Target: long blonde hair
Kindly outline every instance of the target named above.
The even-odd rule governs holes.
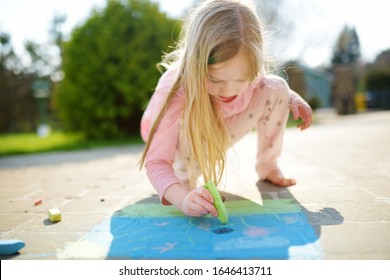
[[[213,0],[204,2],[188,17],[181,34],[181,38],[175,51],[166,55],[160,65],[168,67],[175,62],[180,63],[178,74],[169,92],[161,112],[152,126],[146,146],[140,162],[143,165],[154,134],[171,101],[180,87],[184,87],[185,97],[185,106],[182,113],[182,137],[180,141],[188,146],[188,150],[182,152],[188,174],[191,187],[195,187],[198,176],[202,175],[204,182],[213,181],[218,185],[221,180],[225,165],[225,158],[226,152],[229,147],[229,138],[224,121],[214,103],[214,97],[208,94],[207,88],[208,72],[208,65],[226,61],[232,58],[242,49],[247,56],[248,78],[253,81],[265,63],[263,45],[263,34],[262,25],[253,5],[249,6],[240,1],[228,0]]]

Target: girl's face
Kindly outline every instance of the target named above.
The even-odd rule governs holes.
[[[208,68],[208,83],[207,81],[208,93],[211,95],[219,97],[222,99],[230,99],[244,92],[248,87],[250,83],[246,73],[247,66],[246,63],[246,58],[243,52],[240,50],[237,55],[230,59],[224,62],[209,65]]]

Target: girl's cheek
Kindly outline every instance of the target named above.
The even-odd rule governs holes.
[[[219,90],[217,86],[212,84],[209,81],[208,86],[208,93],[211,95],[217,95],[219,94]]]

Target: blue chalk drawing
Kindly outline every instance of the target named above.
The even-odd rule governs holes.
[[[110,220],[110,231],[112,235],[112,239],[108,253],[106,258],[154,259],[289,259],[289,247],[294,246],[303,246],[317,241],[318,237],[313,227],[308,223],[307,218],[301,207],[292,201],[285,199],[271,200],[273,199],[263,200],[263,206],[248,200],[237,200],[225,203],[229,214],[229,223],[223,226],[217,219],[210,216],[199,218],[186,217],[173,207],[162,206],[156,198],[155,203],[141,202],[127,207],[116,212]],[[306,258],[319,258],[321,254],[321,247],[313,250],[306,250]]]
[[[322,259],[323,253],[319,240],[321,233],[321,226],[342,223],[343,218],[338,211],[332,208],[324,208],[317,212],[310,212],[297,202],[290,192],[286,191],[275,192],[271,189],[264,189],[262,193],[262,198],[259,203],[230,194],[225,193],[226,200],[225,204],[229,215],[229,222],[223,226],[216,218],[209,215],[200,218],[188,217],[183,214],[173,206],[162,206],[157,196],[150,197],[116,211],[110,219],[97,226],[79,241],[63,251],[60,258],[148,259],[189,259],[200,260],[223,259]]]

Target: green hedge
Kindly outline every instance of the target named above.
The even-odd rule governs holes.
[[[156,65],[161,59],[162,54],[172,45],[180,30],[175,20],[171,19],[165,14],[160,12],[157,4],[143,0],[128,0],[126,1],[107,1],[107,7],[100,11],[94,11],[87,21],[72,32],[70,40],[64,44],[63,61],[64,78],[55,94],[54,103],[60,118],[61,122],[66,130],[85,133],[89,139],[106,139],[126,137],[132,135],[139,134],[139,124],[142,113],[161,74],[156,69]]]

